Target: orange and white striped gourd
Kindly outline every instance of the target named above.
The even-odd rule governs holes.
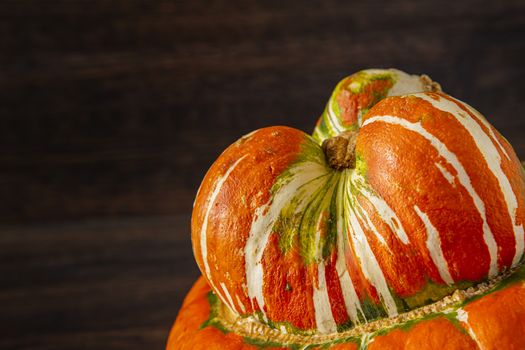
[[[261,129],[243,137],[224,151],[206,174],[195,200],[192,221],[192,239],[195,256],[204,278],[194,289],[193,311],[207,322],[200,330],[188,324],[188,311],[183,310],[170,338],[168,349],[195,349],[210,327],[225,331],[209,341],[239,349],[257,345],[284,348],[393,348],[395,342],[406,345],[409,338],[418,339],[431,332],[433,337],[457,336],[458,348],[494,349],[483,323],[492,317],[503,325],[503,330],[525,330],[524,322],[515,319],[525,315],[525,301],[519,301],[511,312],[507,303],[525,296],[521,266],[524,250],[525,190],[524,171],[510,144],[472,107],[441,92],[439,86],[427,77],[412,76],[397,70],[365,70],[348,77],[338,84],[318,122],[312,137],[296,129],[279,126]],[[515,344],[525,347],[525,337],[514,334]]]

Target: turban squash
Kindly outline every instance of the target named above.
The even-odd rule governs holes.
[[[280,126],[263,128],[243,137],[223,152],[207,173],[196,197],[192,219],[192,239],[195,256],[203,275],[189,292],[169,337],[167,349],[470,349],[525,349],[525,269],[522,265],[524,249],[525,189],[524,170],[509,143],[474,108],[446,94],[426,76],[412,76],[397,70],[364,70],[338,83],[311,137],[299,130]]]

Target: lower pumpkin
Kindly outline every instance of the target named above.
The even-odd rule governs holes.
[[[400,316],[393,320],[379,320],[363,326],[361,331],[357,329],[320,337],[313,335],[296,335],[282,334],[277,330],[245,319],[229,320],[228,312],[211,290],[203,277],[199,278],[188,294],[168,339],[167,350],[232,349],[358,349],[380,350],[384,349],[395,350],[448,349],[452,350],[467,349],[487,350],[492,349],[525,349],[525,267],[521,266],[513,272],[494,280],[461,292],[467,296],[462,299],[448,298],[448,305],[440,302]]]

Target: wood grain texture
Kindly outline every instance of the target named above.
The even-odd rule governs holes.
[[[161,349],[165,344],[167,336],[184,296],[198,276],[198,270],[194,261],[189,237],[189,224],[187,216],[178,216],[170,218],[160,218],[117,220],[94,220],[44,225],[0,226],[0,304],[2,308],[0,315],[0,349]]]
[[[478,108],[511,141],[520,157],[525,159],[525,84],[525,2],[517,0],[498,2],[471,0],[451,2],[409,0],[353,2],[335,0],[292,2],[275,1],[59,0],[5,0],[0,2],[0,268],[0,349],[161,349],[184,295],[197,274],[189,239],[189,221],[193,198],[208,167],[225,147],[250,130],[269,125],[288,125],[310,132],[334,85],[347,74],[368,67],[395,67],[414,73],[428,73],[452,95]]]

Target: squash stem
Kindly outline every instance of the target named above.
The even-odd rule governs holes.
[[[343,170],[349,168],[355,168],[356,164],[356,158],[355,149],[358,132],[356,131],[346,131],[336,136],[324,140],[322,147],[330,167],[337,170]]]

